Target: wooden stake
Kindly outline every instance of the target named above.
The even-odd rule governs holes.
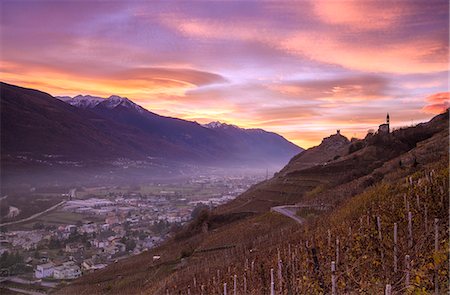
[[[412,224],[412,213],[410,212],[408,212],[408,248],[411,249],[413,245],[413,241]]]
[[[337,237],[336,240],[336,263],[334,264],[339,265],[339,254],[340,244],[339,237]]]
[[[392,295],[392,288],[390,284],[387,284],[385,290],[385,295]]]
[[[224,285],[224,290],[223,288],[224,292],[224,293],[222,294],[227,295],[227,283],[224,283],[223,287]]]
[[[237,295],[237,276],[235,273],[234,278],[233,294],[236,295]]]
[[[275,295],[274,280],[274,272],[273,268],[271,268],[270,273],[271,278],[270,287],[270,295]]]
[[[435,248],[435,252],[436,254],[439,250],[439,223],[438,225],[439,220],[440,219],[436,218],[434,220],[434,230]],[[435,261],[434,266],[434,284],[435,294],[438,295],[439,293],[439,282],[438,267]]]
[[[409,255],[405,255],[406,274],[405,277],[405,287],[407,290],[410,286],[410,257]]]
[[[279,288],[279,292],[282,293],[282,260],[279,260],[278,263],[278,274]]]
[[[332,284],[332,295],[336,295],[337,294],[336,287],[336,273],[335,275],[336,269],[336,265],[335,261],[332,261],[331,264],[331,268],[332,278],[331,276]]]
[[[243,279],[244,281],[243,282],[244,294],[248,293],[247,292],[247,282],[246,275],[244,275]]]
[[[398,257],[397,258],[398,252],[398,247],[397,249],[398,241],[398,224],[396,223],[394,223],[394,273],[397,273]]]

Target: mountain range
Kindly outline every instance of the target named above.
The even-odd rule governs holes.
[[[158,115],[145,109],[128,99],[114,95],[107,98],[91,96],[60,97],[56,98],[48,94],[37,90],[1,83],[1,153],[4,175],[9,175],[11,170],[18,174],[25,169],[44,169],[47,174],[49,170],[93,167],[98,170],[101,166],[123,166],[138,165],[152,168],[155,173],[164,174],[164,170],[171,170],[171,174],[176,174],[177,167],[190,166],[229,167],[280,167],[292,157],[303,150],[276,133],[268,132],[261,129],[245,129],[235,126],[216,122],[204,125],[186,120]]]

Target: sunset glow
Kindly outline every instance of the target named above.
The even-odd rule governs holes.
[[[350,1],[242,2],[214,1],[210,2],[96,1],[6,1],[1,2],[1,34],[0,73],[2,81],[47,92],[55,96],[85,94],[107,97],[113,94],[127,97],[154,113],[201,122],[219,121],[247,128],[261,128],[279,133],[304,148],[319,144],[322,139],[339,129],[348,137],[363,137],[369,129],[377,128],[383,121],[387,112],[391,114],[392,127],[405,126],[424,121],[449,107],[448,80],[448,1],[393,1]]]

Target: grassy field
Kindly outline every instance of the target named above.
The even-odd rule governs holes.
[[[48,213],[33,220],[29,222],[12,226],[11,227],[12,230],[29,230],[33,229],[33,228],[36,223],[40,223],[46,226],[52,225],[55,226],[62,225],[75,224],[79,221],[82,221],[88,218],[81,214],[63,211],[57,210]]]
[[[36,194],[22,194],[12,195],[0,201],[0,220],[2,223],[11,221],[20,220],[26,218],[35,214],[43,211],[51,207],[65,199],[61,194]],[[17,216],[11,219],[5,218],[10,206],[18,208],[20,212]]]

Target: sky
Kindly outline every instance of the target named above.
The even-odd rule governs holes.
[[[162,115],[177,117],[203,123],[219,121],[247,128],[261,128],[278,133],[304,148],[319,144],[323,138],[339,130],[348,137],[364,137],[369,129],[376,129],[389,111],[392,127],[409,126],[429,119],[449,107],[448,79],[449,5],[448,0],[436,1],[403,0],[399,1],[367,0],[239,1],[82,1],[0,0],[0,79],[5,82],[38,89],[56,96],[86,94],[108,97],[113,94],[127,97],[149,110]]]

